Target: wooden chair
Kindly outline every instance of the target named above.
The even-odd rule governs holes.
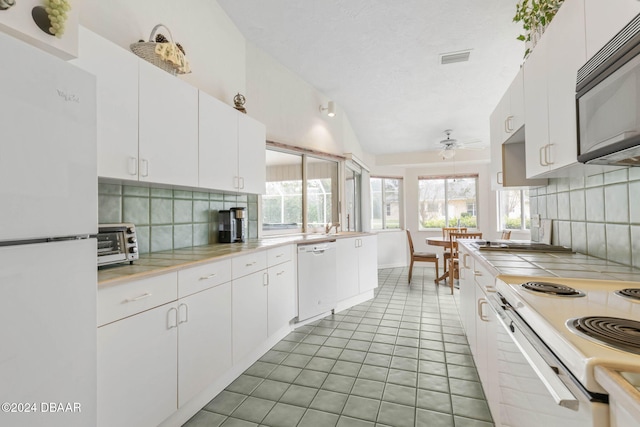
[[[450,233],[454,232],[457,233],[465,233],[468,231],[467,227],[442,227],[442,235],[443,239],[448,240],[450,237]],[[451,246],[444,248],[443,258],[444,264],[445,273],[447,272],[448,261],[452,256]]]
[[[503,240],[509,240],[511,235],[511,230],[503,230],[500,239]]]
[[[439,260],[439,257],[437,253],[415,252],[410,232],[408,229],[406,230],[410,251],[410,265],[408,279],[408,283],[410,284],[412,276],[412,271],[414,262],[431,262],[435,263],[436,279],[433,281],[437,284],[437,279],[439,276],[439,268],[438,264]]]
[[[452,255],[449,261],[449,284],[452,295],[453,293],[453,287],[454,277],[456,280],[459,276],[459,269],[458,250],[457,239],[482,239],[482,232],[476,232],[464,233],[450,232],[450,239],[452,251]]]

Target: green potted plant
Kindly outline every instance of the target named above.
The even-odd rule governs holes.
[[[525,33],[518,36],[518,40],[524,41],[526,48],[524,56],[526,58],[529,54],[557,12],[564,0],[520,0],[516,6],[516,13],[513,19],[514,22],[522,22]]]

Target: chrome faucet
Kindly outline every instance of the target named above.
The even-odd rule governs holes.
[[[326,224],[325,227],[325,234],[330,234],[331,229],[335,227],[335,232],[338,233],[338,227],[341,225],[338,223],[334,223],[330,224]]]

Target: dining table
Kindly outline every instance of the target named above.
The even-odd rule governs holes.
[[[446,249],[447,248],[452,249],[452,244],[449,238],[447,238],[440,236],[434,236],[432,237],[428,237],[425,239],[427,244],[429,245],[442,247]],[[447,265],[445,262],[444,267],[444,272],[441,276],[436,279],[438,282],[443,280],[447,280],[449,274],[447,269]],[[453,244],[455,245],[455,241]]]

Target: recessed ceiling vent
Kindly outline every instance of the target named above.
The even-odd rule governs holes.
[[[461,62],[465,62],[469,61],[470,54],[471,50],[464,50],[466,51],[461,51],[442,54],[440,56],[440,61],[441,65],[443,65]]]

